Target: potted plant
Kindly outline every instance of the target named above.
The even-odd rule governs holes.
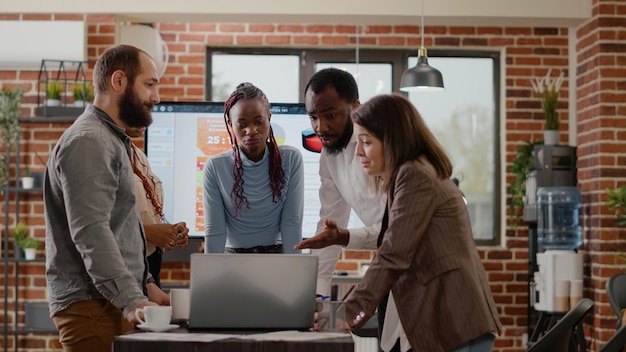
[[[40,244],[38,240],[32,237],[28,237],[28,232],[29,230],[27,226],[24,222],[19,222],[14,229],[14,236],[15,244],[21,248],[24,251],[26,260],[35,260],[36,251],[39,247]]]
[[[46,106],[61,106],[61,97],[63,89],[63,84],[59,81],[48,81],[46,84]]]
[[[603,204],[611,210],[615,212],[617,223],[616,221],[617,226],[623,227],[626,226],[626,185],[623,185],[614,190],[609,189],[605,189],[605,192],[608,196],[608,200]],[[626,263],[626,255],[618,255],[614,258],[618,261],[623,265]],[[626,267],[623,268],[626,270]]]
[[[20,127],[19,123],[20,109],[20,102],[24,91],[20,88],[12,89],[5,88],[0,91],[0,145],[4,146],[8,145],[12,146],[18,143],[20,138]],[[0,194],[3,194],[5,188],[8,184],[9,178],[9,168],[8,161],[5,160],[5,153],[0,153]]]
[[[510,183],[511,201],[509,209],[513,215],[509,218],[514,227],[517,225],[522,217],[526,194],[526,178],[528,174],[532,169],[532,165],[534,156],[533,153],[535,145],[543,144],[543,141],[538,141],[536,142],[528,142],[517,149],[517,153],[512,162],[511,172],[515,175],[515,179]]]
[[[93,94],[93,89],[90,83],[86,82],[77,82],[74,86],[73,90],[74,102],[74,106],[79,107],[84,107],[87,103],[92,101],[94,97]]]
[[[26,168],[23,172],[21,177],[20,179],[21,183],[21,187],[24,189],[32,189],[34,185],[34,178],[32,174],[28,168]]]
[[[535,79],[530,81],[534,92],[540,96],[542,108],[544,112],[545,121],[544,142],[547,145],[557,145],[559,142],[559,120],[557,110],[559,91],[564,79],[564,74],[562,71],[559,76],[553,79],[550,76],[552,71],[550,68],[544,77]]]
[[[605,188],[605,192],[608,196],[608,200],[605,204],[609,209],[615,212],[618,226],[626,226],[626,186],[620,186],[616,190],[606,189]]]

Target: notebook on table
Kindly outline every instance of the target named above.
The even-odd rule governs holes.
[[[190,294],[190,312],[188,325],[190,329],[306,329],[312,328],[315,305],[318,256],[309,255],[285,254],[209,254],[200,253],[191,255]]]

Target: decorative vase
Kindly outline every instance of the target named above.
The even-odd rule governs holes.
[[[46,99],[45,101],[45,105],[49,107],[54,107],[61,106],[61,100],[59,99]]]
[[[544,145],[558,145],[559,143],[559,130],[544,130]]]
[[[20,247],[16,245],[14,245],[14,258],[16,259],[20,259],[24,257],[24,250]]]
[[[21,177],[21,185],[23,189],[32,189],[34,185],[34,177],[31,176]]]
[[[26,260],[34,260],[36,257],[36,249],[34,248],[25,248],[24,251]]]

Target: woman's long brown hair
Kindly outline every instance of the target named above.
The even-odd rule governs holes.
[[[445,151],[428,128],[417,110],[410,101],[400,94],[389,94],[375,96],[362,105],[352,113],[353,122],[365,128],[383,143],[385,159],[385,171],[383,177],[376,177],[376,185],[380,185],[382,180],[382,190],[387,191],[401,165],[410,160],[417,159],[421,156],[425,156],[435,169],[440,178],[450,178],[452,171],[452,165]]]

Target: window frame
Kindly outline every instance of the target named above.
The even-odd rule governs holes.
[[[501,202],[505,195],[502,191],[502,176],[506,171],[506,165],[501,164],[502,147],[500,138],[503,134],[501,130],[501,101],[500,97],[501,85],[501,52],[494,50],[462,49],[447,49],[433,48],[428,50],[429,57],[488,58],[493,61],[493,67],[494,135],[494,159],[496,164],[494,176],[493,209],[493,238],[488,240],[480,239],[475,239],[476,246],[499,246],[506,229],[502,226],[506,216],[506,205]],[[210,76],[212,71],[212,63],[211,58],[213,54],[264,55],[293,55],[299,57],[300,65],[299,103],[304,103],[304,90],[309,78],[314,74],[315,63],[344,62],[353,64],[357,62],[355,48],[330,48],[326,49],[298,48],[248,47],[217,47],[207,46],[205,59],[206,63],[205,99],[210,102],[212,95],[212,80]],[[392,67],[392,82],[393,92],[403,93],[399,91],[402,74],[408,69],[408,57],[417,56],[417,49],[398,49],[390,48],[378,49],[367,48],[359,50],[358,63],[390,63]]]

